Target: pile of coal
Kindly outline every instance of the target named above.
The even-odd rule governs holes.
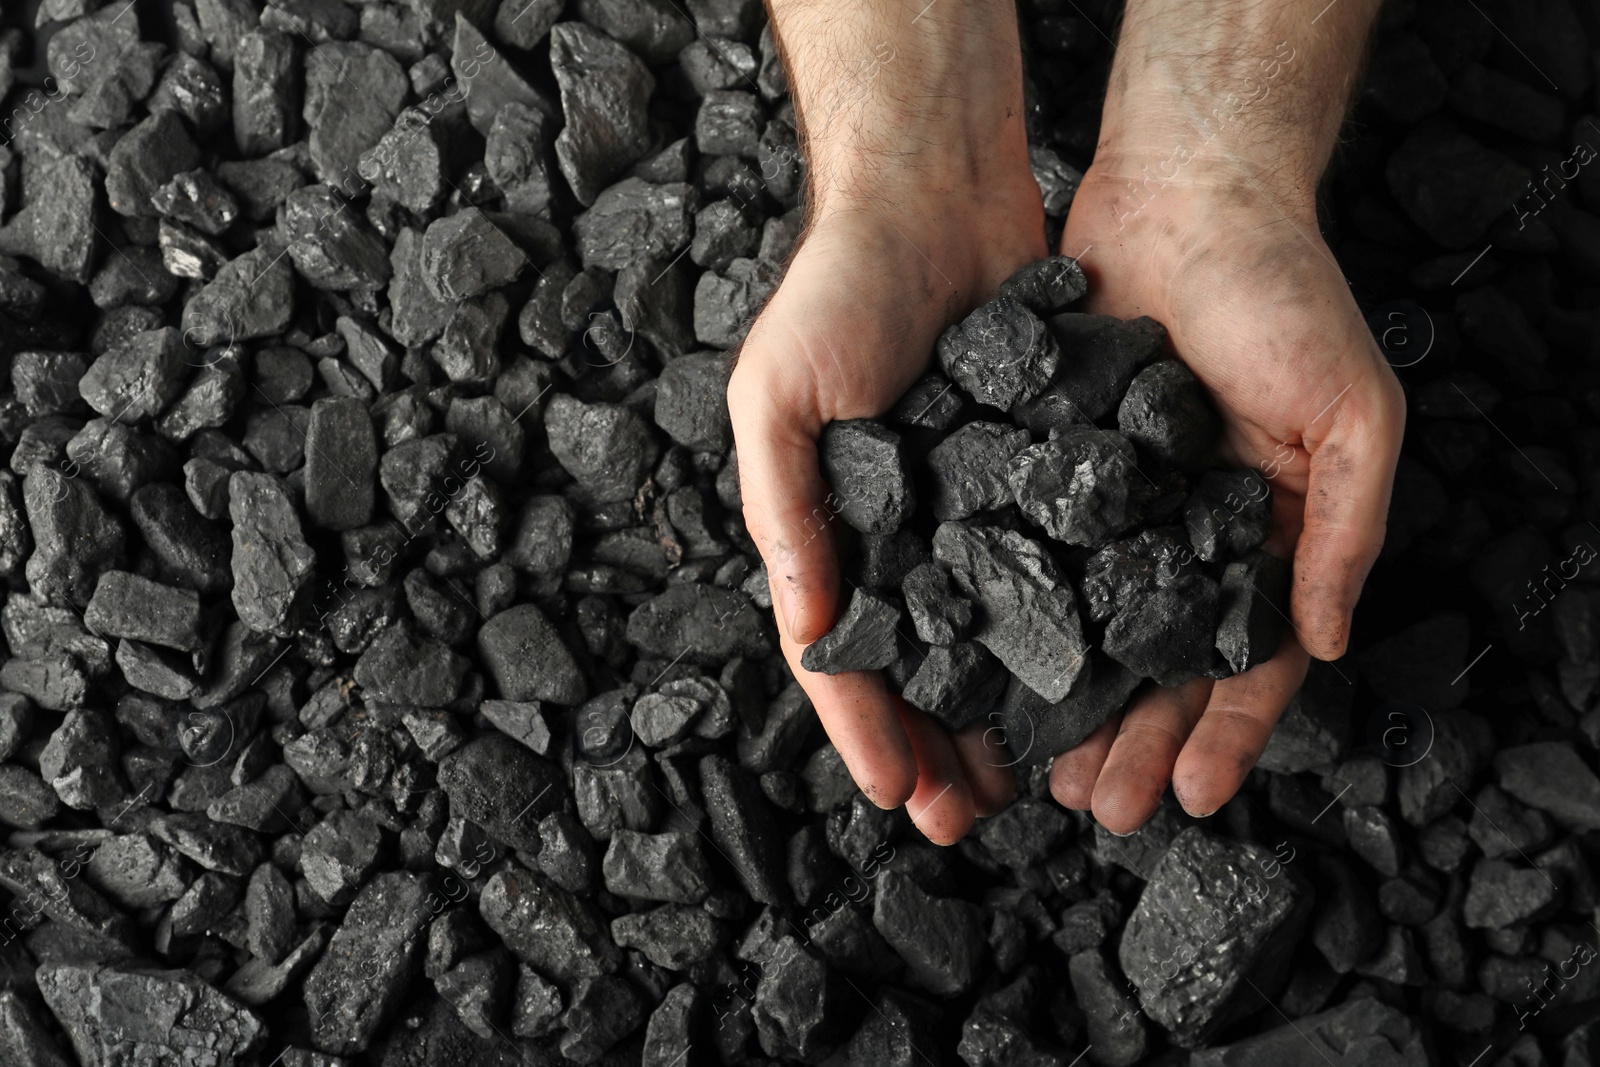
[[[1138,834],[1118,839],[1051,800],[1045,759],[1145,676],[1246,665],[1269,642],[1218,622],[1157,672],[1117,660],[1167,653],[1141,643],[1209,588],[1225,612],[1231,568],[1257,559],[1242,519],[1186,509],[1242,475],[1208,469],[1214,425],[1153,326],[1072,314],[1077,275],[1063,260],[1035,266],[940,348],[938,370],[885,424],[834,431],[843,456],[887,457],[912,442],[940,460],[839,496],[862,534],[852,556],[854,653],[912,683],[904,640],[925,643],[925,692],[977,674],[1022,681],[958,701],[1000,700],[1010,738],[1050,721],[1016,767],[1017,801],[947,850],[859,794],[777,651],[764,571],[743,526],[724,390],[729,354],[777,280],[800,232],[803,162],[773,36],[754,0],[172,0],[159,4],[49,0],[0,15],[0,1056],[4,1066],[421,1067],[1062,1064],[1589,1066],[1599,1061],[1596,847],[1600,826],[1600,530],[1596,137],[1589,127],[1599,18],[1591,4],[1404,4],[1386,13],[1358,123],[1328,189],[1328,238],[1413,397],[1387,543],[1356,619],[1353,655],[1313,670],[1236,799],[1205,821],[1166,804]],[[1116,6],[1107,0],[1022,3],[1031,160],[1055,234],[1095,147]],[[1001,673],[988,642],[1038,651]]]
[[[822,673],[884,669],[908,702],[955,730],[991,716],[1003,722],[1006,742],[1017,761],[1039,763],[1076,744],[1122,707],[1145,679],[1167,686],[1246,671],[1274,655],[1288,620],[1289,564],[1260,549],[1270,530],[1271,490],[1261,471],[1217,467],[1221,420],[1193,372],[1168,353],[1165,328],[1148,318],[1127,321],[1070,310],[1086,294],[1086,278],[1074,259],[1059,256],[1029,265],[1001,285],[999,295],[944,332],[935,349],[941,372],[922,377],[884,419],[835,422],[824,428],[819,449],[836,517],[860,535],[847,556],[848,600],[833,630],[804,650],[803,667]]]

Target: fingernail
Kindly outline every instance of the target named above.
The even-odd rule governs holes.
[[[1119,832],[1105,828],[1107,832],[1118,838],[1127,838],[1132,836],[1139,831],[1136,829],[1132,831],[1124,832]]]

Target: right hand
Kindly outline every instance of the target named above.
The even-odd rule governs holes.
[[[832,522],[817,456],[817,436],[829,421],[881,416],[925,370],[941,331],[988,298],[1016,268],[1046,255],[1041,199],[1028,165],[1022,118],[1020,60],[1013,7],[984,0],[943,0],[919,19],[881,18],[868,4],[840,10],[819,24],[803,5],[776,0],[773,16],[786,52],[810,167],[808,225],[783,281],[744,341],[728,389],[747,527],[766,561],[783,652],[860,789],[882,808],[906,804],[919,829],[935,843],[952,843],[966,833],[976,815],[994,813],[1011,800],[1012,782],[1004,757],[985,745],[983,722],[952,738],[934,720],[890,694],[878,672],[815,675],[801,668],[801,651],[830,630],[842,607]],[[896,61],[881,64],[860,89],[839,73],[838,51],[886,39]]]

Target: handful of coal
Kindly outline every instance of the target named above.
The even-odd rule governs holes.
[[[1287,618],[1290,564],[1259,549],[1269,531],[1272,493],[1261,472],[1222,467],[1217,446],[1222,421],[1192,371],[1166,353],[1166,330],[1148,317],[1128,321],[1070,310],[1088,289],[1081,269],[1072,258],[1055,257],[1026,266],[1001,286],[999,295],[944,332],[935,348],[939,368],[916,383],[884,419],[832,422],[823,433],[820,452],[838,518],[861,535],[847,568],[849,603],[831,631],[806,649],[801,663],[812,672],[882,669],[908,702],[954,729],[997,715],[1018,763],[1040,763],[1076,744],[1122,707],[1144,679],[1171,687],[1202,676],[1221,678],[1250,669],[1274,654]]]

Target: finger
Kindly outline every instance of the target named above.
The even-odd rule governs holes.
[[[897,700],[890,695],[879,672],[850,672],[834,675],[806,672],[801,665],[802,646],[780,632],[780,646],[793,673],[809,697],[829,737],[860,790],[877,806],[890,810],[910,801],[918,781],[917,757],[896,706]]]
[[[1015,789],[1012,765],[1015,759],[998,740],[996,729],[979,720],[960,731],[953,736],[954,749],[967,779],[978,817],[989,817],[1004,809],[1014,799]]]
[[[1346,651],[1354,607],[1364,581],[1381,548],[1405,416],[1403,396],[1392,372],[1378,360],[1380,367],[1331,403],[1305,432],[1305,444],[1311,455],[1303,525],[1295,553],[1292,613],[1305,649],[1322,660],[1336,659]]]
[[[804,394],[807,387],[769,369],[775,362],[745,351],[729,382],[728,401],[735,439],[745,523],[766,564],[775,613],[781,627],[802,646],[818,639],[832,626],[837,612],[838,575],[831,529],[836,513],[819,469],[816,442],[820,425],[804,414],[815,406]]]
[[[927,715],[899,700],[902,722],[917,760],[917,788],[906,805],[913,822],[924,835],[935,844],[950,845],[961,839],[971,829],[975,816],[975,803],[961,762],[947,733]]]
[[[1193,726],[1203,713],[1212,684],[1211,679],[1199,678],[1177,687],[1154,687],[1135,701],[1126,713],[1094,787],[1092,807],[1096,821],[1115,834],[1128,834],[1138,829],[1154,813],[1171,778],[1173,766]]]
[[[1256,668],[1213,684],[1210,700],[1179,755],[1172,776],[1174,792],[1185,811],[1197,816],[1211,815],[1232,797],[1261,755],[1282,712],[1303,682],[1310,657],[1292,633],[1286,633],[1274,657]]]
[[[1122,722],[1122,714],[1115,714],[1073,748],[1056,756],[1051,766],[1050,785],[1052,795],[1062,806],[1075,810],[1086,811],[1091,808],[1094,786]]]

